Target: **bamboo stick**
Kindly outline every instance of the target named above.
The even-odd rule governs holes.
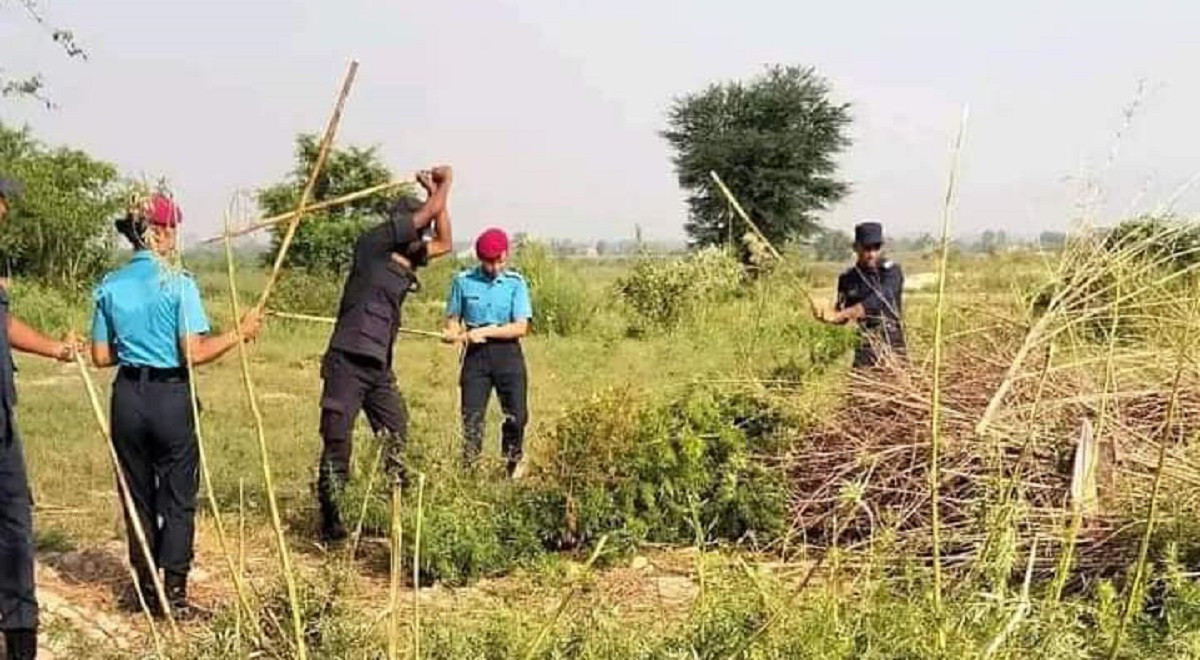
[[[291,219],[280,245],[270,274],[260,297],[257,308],[260,312],[265,308],[278,277],[300,221],[311,197],[317,181],[322,171],[340,122],[343,109],[358,68],[358,61],[351,61],[336,103],[334,111],[329,120],[322,139],[317,157],[297,205],[296,215]]]
[[[943,207],[941,249],[939,264],[938,289],[935,316],[931,405],[931,442],[930,475],[933,553],[933,588],[934,612],[937,625],[937,646],[939,653],[944,652],[946,640],[942,595],[940,495],[940,454],[942,437],[941,428],[941,375],[943,364],[943,337],[945,302],[945,283],[949,254],[950,236],[961,150],[969,113],[968,107],[964,107],[952,152],[951,167]]]
[[[337,319],[332,317],[328,317],[295,313],[282,312],[273,310],[267,310],[267,315],[279,318],[291,320],[298,320],[329,324],[336,324]],[[403,334],[431,338],[442,339],[444,334],[437,332],[400,327],[398,331]]]
[[[388,660],[396,660],[399,656],[399,603],[400,579],[402,568],[401,488],[394,484],[391,495],[391,551],[389,597],[388,640]]]
[[[261,463],[273,529],[275,534],[291,610],[298,660],[307,660],[307,651],[301,617],[298,592],[275,493],[265,434],[265,427],[250,374],[248,356],[240,323],[241,317],[231,239],[226,238],[225,246],[231,306],[238,339],[238,351],[245,393],[253,416],[259,446]]]
[[[528,648],[523,656],[525,660],[531,660],[537,655],[546,639],[557,624],[568,607],[580,590],[576,586],[572,586],[561,599],[552,617],[543,625],[538,634]],[[607,535],[601,537],[584,567],[585,572],[590,570],[601,555],[607,540]]]
[[[110,457],[117,480],[119,493],[126,511],[126,517],[139,546],[143,558],[150,573],[155,592],[166,615],[173,636],[177,638],[179,633],[177,625],[172,612],[143,527],[111,436],[109,424],[102,407],[84,357],[81,353],[76,353],[75,358],[82,379],[85,385],[97,425],[109,451]],[[131,564],[130,569],[136,589],[139,602],[148,620],[160,656],[163,656],[162,642],[157,630],[154,619],[142,592],[142,585],[136,571]]]
[[[736,212],[754,232],[759,239],[763,242],[774,257],[779,261],[783,261],[782,255],[771,243],[752,220],[735,197],[715,171],[710,171],[710,176],[727,199]],[[815,301],[807,289],[802,287],[801,292],[807,299],[814,312],[817,308]]]
[[[269,228],[295,218],[299,215],[308,214],[351,203],[396,188],[409,185],[411,181],[393,181],[366,188],[335,198],[308,205],[299,211],[295,210],[259,219],[255,223],[241,229],[233,230],[203,240],[198,244],[203,245],[217,243],[227,237],[236,238]]]
[[[412,614],[413,620],[413,660],[420,660],[421,654],[420,586],[420,557],[421,537],[423,521],[423,501],[426,478],[424,473],[418,473],[418,500],[417,504],[413,554],[414,558],[413,573],[413,610]]]

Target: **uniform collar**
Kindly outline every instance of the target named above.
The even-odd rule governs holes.
[[[507,271],[503,271],[495,278],[490,277],[483,269],[481,265],[477,265],[474,269],[475,276],[481,281],[488,283],[498,282],[505,278],[507,274]]]
[[[153,252],[148,249],[134,251],[130,262],[135,262],[151,260],[155,259]]]

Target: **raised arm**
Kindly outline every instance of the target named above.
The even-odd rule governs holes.
[[[432,181],[436,186],[424,203],[412,216],[413,227],[418,233],[437,220],[446,208],[453,176],[451,166],[436,166],[430,174]]]
[[[453,248],[452,224],[447,199],[441,210],[436,217],[433,227],[433,235],[427,247],[427,254],[429,259],[438,258],[451,252]],[[433,174],[424,172],[418,175],[418,180],[428,193],[429,198],[432,198],[440,187],[448,186],[449,183],[438,184],[433,179]]]

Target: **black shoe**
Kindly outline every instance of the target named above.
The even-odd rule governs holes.
[[[335,544],[343,542],[349,537],[348,531],[339,513],[336,509],[331,508],[322,511],[322,520],[321,524],[320,537],[323,542],[327,544]]]
[[[167,575],[165,579],[165,589],[172,615],[177,622],[186,622],[195,620],[202,617],[205,612],[190,602],[187,595],[187,575]]]
[[[32,629],[24,629],[20,630],[11,630],[4,633],[7,660],[35,660],[37,653],[37,631]]]

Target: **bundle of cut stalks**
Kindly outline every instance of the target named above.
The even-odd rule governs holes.
[[[940,512],[944,561],[952,566],[970,563],[1005,527],[1018,546],[1027,547],[1034,539],[1063,539],[1076,506],[1083,510],[1077,548],[1079,569],[1102,573],[1126,566],[1137,553],[1138,535],[1157,460],[1159,438],[1169,441],[1163,495],[1200,485],[1200,466],[1188,456],[1185,443],[1200,430],[1200,387],[1190,375],[1177,388],[1160,360],[1130,360],[1120,366],[1120,378],[1106,378],[1106,365],[1085,361],[1046,364],[1047,353],[1027,359],[1016,378],[1008,378],[1024,335],[991,333],[950,348],[943,368]],[[787,462],[794,490],[794,526],[810,544],[822,547],[862,547],[885,538],[907,556],[929,557],[932,548],[930,487],[931,373],[924,366],[893,361],[877,370],[854,372],[840,407],[808,431]],[[984,434],[976,427],[1005,380],[1012,384]],[[1083,443],[1096,458],[1089,473],[1080,476],[1074,456]],[[1082,477],[1091,482],[1094,501],[1072,501],[1072,489]],[[1054,559],[1049,554],[1039,565],[1048,568]],[[1172,400],[1176,408],[1167,425]]]

